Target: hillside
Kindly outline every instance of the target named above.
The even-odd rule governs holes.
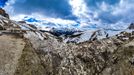
[[[26,22],[18,22],[14,21],[2,16],[0,16],[0,66],[0,75],[134,75],[134,37],[133,24],[130,25],[129,29],[118,34],[117,35],[100,39],[89,40],[84,42],[76,43],[69,42],[69,43],[64,42],[64,40],[59,37],[52,34],[48,32],[43,32],[30,25],[25,23]]]

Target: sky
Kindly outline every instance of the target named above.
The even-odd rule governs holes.
[[[119,29],[126,28],[128,24],[134,22],[134,0],[0,0],[0,7],[4,8],[11,17],[11,19],[17,20],[21,20],[26,19],[31,22],[31,19],[36,22],[40,22],[40,24],[46,24],[46,22],[56,23],[55,27],[75,27],[80,29],[97,28],[104,28]],[[40,21],[37,21],[38,20]]]

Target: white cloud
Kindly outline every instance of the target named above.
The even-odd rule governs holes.
[[[69,2],[72,8],[72,13],[76,16],[80,18],[90,18],[92,16],[86,14],[89,13],[88,9],[84,1],[85,0],[69,0]]]
[[[134,22],[134,18],[133,20],[134,16],[134,13],[133,15],[134,9],[134,1],[132,0],[121,0],[119,4],[119,5],[114,8],[112,13],[114,16],[118,16],[122,18],[120,19],[125,22],[132,23],[130,22]]]
[[[33,18],[39,21],[37,22],[27,22],[27,23],[35,25],[40,29],[42,30],[44,30],[42,29],[47,30],[54,27],[55,28],[67,28],[71,29],[76,27],[72,26],[73,25],[77,24],[75,21],[71,20],[67,20],[59,18],[54,18],[45,16],[37,13],[34,13],[30,15],[25,15],[23,14],[19,15],[21,14],[11,17],[11,19],[16,21],[27,20],[31,18]],[[51,25],[52,22],[54,25]]]
[[[62,27],[70,27],[71,29],[71,25],[76,24],[76,22],[72,20],[68,20],[60,18],[57,18],[49,17],[37,12],[32,12],[30,15],[26,14],[21,13],[23,14],[19,14],[13,11],[18,9],[14,9],[14,8],[13,4],[17,1],[15,0],[9,0],[4,8],[7,12],[8,13],[9,13],[11,19],[16,21],[20,21],[26,19],[25,17],[32,18],[36,18],[34,19],[40,20],[40,24],[39,22],[37,23],[34,22],[35,25],[36,23],[39,27],[39,25],[42,26],[44,25],[45,26],[44,24],[47,23],[53,23],[57,25],[57,27],[61,26]],[[51,28],[51,25],[50,26]]]
[[[98,18],[98,13],[94,11],[94,12],[90,10],[89,9],[86,4],[85,1],[86,0],[69,0],[69,2],[72,8],[72,13],[76,16],[78,17],[78,21],[80,22],[80,27],[83,27],[88,26],[92,24],[100,24],[100,22],[98,19],[96,22],[95,18]]]
[[[100,9],[100,10],[105,11],[109,11],[109,7],[110,7],[107,3],[103,2],[100,4],[98,4],[98,5]]]
[[[9,17],[13,20],[19,21],[24,19],[24,17],[28,16],[29,18],[32,17],[30,18],[35,18],[42,21],[42,23],[37,23],[39,24],[43,24],[43,22],[50,22],[55,24],[58,25],[57,28],[58,27],[60,26],[57,24],[60,24],[61,27],[66,27],[70,28],[74,26],[70,26],[76,24],[76,22],[72,20],[67,20],[59,18],[55,18],[46,16],[38,13],[36,12],[31,12],[33,13],[29,15],[22,13],[23,14],[19,14],[13,11],[18,9],[14,9],[14,6],[13,6],[16,0],[9,0],[7,3],[7,4],[4,8],[9,14],[11,17]],[[86,5],[87,4],[83,1],[85,0],[69,0],[69,2],[72,8],[72,11],[73,15],[74,15],[79,18],[80,23],[80,27],[88,26],[89,24],[94,23],[98,23],[98,21],[95,21],[94,18],[98,16],[96,12],[94,12],[94,13],[90,11]]]
[[[4,6],[4,8],[6,11],[11,17],[16,14],[14,11],[14,7],[12,5],[17,1],[15,0],[8,0],[8,2],[6,2],[6,6]]]
[[[85,0],[68,0],[70,5],[71,5],[72,9],[72,14],[79,18],[78,19],[78,20],[80,23],[79,29],[84,29],[86,27],[87,30],[91,25],[92,28],[92,25],[96,25],[98,27],[103,28],[120,29],[121,26],[121,28],[125,28],[128,26],[123,26],[127,23],[127,24],[131,22],[134,22],[133,17],[134,19],[133,11],[134,13],[134,1],[132,0],[121,0],[119,4],[118,3],[115,5],[111,5],[107,3],[102,1],[98,6],[99,8],[95,10],[94,11],[90,9],[85,2]],[[57,25],[57,27],[67,27],[69,28],[74,27],[72,25],[76,24],[76,21],[70,20],[65,20],[65,19],[49,17],[38,13],[32,12],[33,13],[29,15],[25,14],[21,13],[23,14],[18,14],[13,11],[15,10],[14,7],[12,5],[14,4],[16,0],[10,0],[6,3],[8,4],[3,8],[10,14],[11,18],[11,19],[16,20],[23,20],[25,16],[29,16],[30,17],[35,18],[42,21],[43,22],[37,24],[44,24],[44,22],[49,22],[53,23]],[[105,24],[105,21],[104,23],[103,19],[113,21],[115,22],[111,24]],[[99,16],[100,16],[103,15],[103,18]],[[99,19],[97,18],[99,17]],[[127,20],[128,22],[126,22]],[[95,20],[96,19],[98,20]],[[50,26],[51,28],[51,25]]]
[[[130,12],[132,11],[130,10],[134,10],[134,1],[128,0],[121,0],[118,6],[115,7],[113,13],[111,14],[118,15],[124,15]]]

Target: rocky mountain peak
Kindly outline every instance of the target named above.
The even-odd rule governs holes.
[[[134,29],[134,23],[131,23],[129,27],[127,28],[130,29]]]

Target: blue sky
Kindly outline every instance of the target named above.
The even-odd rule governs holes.
[[[7,0],[0,0],[0,7],[2,7],[6,4],[4,3],[7,2]]]
[[[56,18],[60,19],[73,21],[78,22],[81,24],[81,27],[88,27],[88,25],[96,24],[99,25],[107,24],[108,25],[115,26],[115,28],[119,26],[116,26],[121,24],[124,25],[124,24],[134,22],[134,13],[133,15],[134,9],[134,0],[0,0],[0,6],[4,8],[10,15],[16,18],[16,15],[31,15],[34,17],[36,17],[41,16],[43,19],[47,17],[52,18]],[[22,18],[25,16],[21,17]]]

